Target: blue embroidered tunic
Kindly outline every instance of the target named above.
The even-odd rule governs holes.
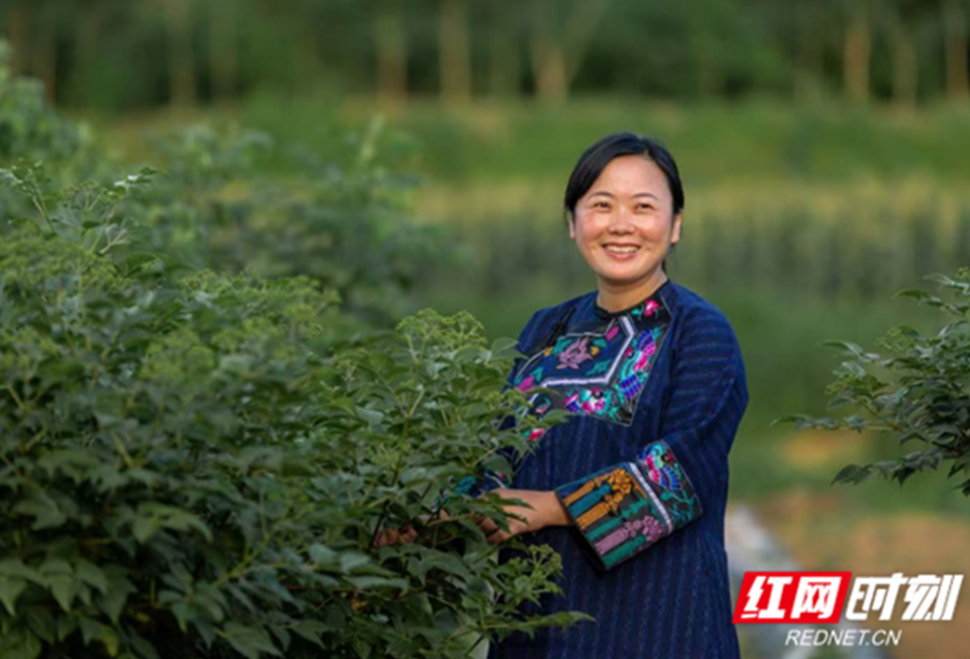
[[[552,409],[565,409],[578,414],[538,436],[536,448],[518,463],[510,487],[555,492],[573,521],[569,527],[550,527],[519,537],[527,542],[550,545],[562,555],[563,569],[559,582],[565,593],[525,606],[525,614],[575,610],[586,612],[597,620],[568,627],[539,630],[533,639],[518,633],[490,647],[489,659],[576,659],[610,657],[629,659],[732,659],[740,656],[732,615],[724,537],[724,518],[728,487],[728,454],[748,399],[744,366],[736,337],[724,314],[689,289],[668,280],[651,296],[628,309],[612,313],[598,306],[595,291],[534,313],[520,334],[518,348],[524,354],[511,373],[510,384],[528,392],[531,411],[540,416]],[[507,547],[500,555],[504,561],[516,553]]]

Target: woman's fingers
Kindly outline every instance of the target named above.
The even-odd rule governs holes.
[[[414,542],[418,535],[418,532],[413,527],[409,525],[404,529],[400,535],[400,541],[406,543],[410,543]]]
[[[489,544],[497,544],[506,540],[516,534],[515,520],[509,520],[510,526],[510,531],[504,531],[500,529],[494,519],[480,515],[475,515],[470,518],[486,536]],[[375,541],[375,547],[380,547],[391,545],[412,543],[417,540],[419,533],[411,524],[403,527],[383,529],[378,535]]]
[[[378,535],[374,545],[379,547],[401,543],[410,543],[414,542],[418,535],[418,531],[409,525],[401,528],[391,528],[383,529]]]
[[[378,547],[394,544],[400,539],[400,534],[397,529],[389,528],[387,529],[383,529],[378,535],[374,544]]]
[[[511,536],[500,530],[488,536],[487,539],[488,543],[493,545],[498,544],[505,541]]]
[[[509,520],[510,526],[510,531],[505,531],[500,528],[493,519],[487,518],[482,518],[478,524],[479,529],[485,534],[489,544],[498,544],[506,540],[515,535],[513,524],[515,520]]]
[[[476,523],[480,530],[487,535],[492,532],[496,530],[498,527],[494,520],[490,518],[486,517],[481,517]]]

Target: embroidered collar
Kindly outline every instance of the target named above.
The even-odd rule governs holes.
[[[514,379],[514,386],[525,392],[531,392],[530,404],[537,415],[541,416],[555,408],[592,416],[623,425],[630,425],[636,412],[637,404],[668,330],[671,316],[663,294],[670,280],[648,297],[624,311],[609,312],[595,304],[595,292],[584,301],[593,307],[594,315],[580,311],[580,322],[568,322],[543,345],[530,355]]]
[[[601,319],[608,320],[623,315],[629,315],[634,317],[649,316],[658,307],[663,305],[662,294],[672,286],[672,280],[668,278],[665,282],[658,287],[653,293],[631,306],[621,310],[615,311],[609,311],[600,306],[597,302],[597,293],[593,292],[591,296],[594,314]]]

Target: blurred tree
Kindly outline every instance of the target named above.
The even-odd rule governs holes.
[[[232,97],[238,92],[239,76],[238,43],[239,2],[231,1],[220,3],[209,3],[207,17],[209,24],[208,72],[210,84],[210,96],[215,99]]]
[[[439,60],[440,64],[440,82],[442,97],[445,103],[451,105],[465,104],[471,100],[471,58],[468,25],[468,8],[466,0],[441,0],[439,20],[440,40]]]
[[[540,99],[557,103],[566,99],[571,84],[582,64],[591,40],[596,33],[600,20],[612,0],[582,0],[570,3],[547,0],[530,0],[529,7],[531,13],[530,52],[535,88]]]
[[[30,46],[32,50],[32,67],[35,75],[44,81],[47,101],[53,103],[57,95],[58,85],[58,41],[61,15],[58,5],[62,3],[48,1],[42,2],[35,2],[34,7],[34,20],[31,26],[31,33]]]
[[[487,4],[488,56],[488,86],[490,95],[494,97],[510,97],[519,95],[521,76],[521,57],[520,40],[522,32],[521,6],[513,0],[492,0]]]
[[[964,101],[970,96],[970,88],[968,88],[968,61],[967,15],[966,4],[963,0],[944,0],[943,5],[946,63],[946,76],[947,94],[950,99]]]
[[[767,3],[772,11],[770,22],[782,37],[783,48],[792,64],[793,71],[791,88],[796,102],[817,101],[827,87],[828,77],[826,64],[834,50],[839,47],[835,40],[837,34],[836,25],[837,13],[832,0],[795,0],[794,4],[772,1]]]
[[[117,110],[164,105],[186,105],[238,98],[265,87],[296,94],[311,88],[375,94],[393,106],[413,95],[437,95],[446,103],[465,103],[486,89],[491,97],[514,96],[525,88],[544,101],[561,102],[574,93],[630,93],[677,99],[793,94],[801,102],[833,91],[856,103],[886,98],[900,107],[913,107],[917,101],[942,96],[961,100],[970,96],[968,49],[969,0],[697,0],[693,2],[617,0],[408,0],[167,0],[0,0],[0,26],[14,48],[13,70],[44,79],[50,97],[63,104]]]
[[[915,108],[917,97],[919,66],[916,35],[924,4],[910,0],[894,0],[876,5],[878,9],[878,20],[882,30],[886,33],[892,54],[892,96],[894,105],[900,109],[911,110]]]
[[[399,3],[386,0],[377,0],[372,3],[374,10],[374,29],[373,34],[377,63],[377,83],[378,95],[385,104],[400,105],[406,101],[408,88],[407,61],[407,34],[402,10]]]
[[[844,34],[843,74],[846,95],[849,101],[855,103],[866,103],[869,99],[869,88],[871,56],[870,11],[868,0],[852,0],[847,7],[847,22]]]
[[[168,66],[169,100],[171,104],[179,106],[188,106],[196,104],[196,71],[192,35],[192,0],[159,0],[165,15],[167,34],[167,49],[165,54]]]

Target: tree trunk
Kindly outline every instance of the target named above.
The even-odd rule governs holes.
[[[167,10],[168,49],[167,58],[169,70],[169,103],[178,106],[189,106],[194,104],[196,99],[196,80],[192,45],[188,0],[162,0]]]
[[[565,62],[567,92],[581,67],[590,43],[611,0],[579,0],[570,14],[564,33],[565,51],[570,55]]]
[[[817,8],[809,4],[799,3],[797,8],[798,14],[798,52],[793,91],[797,103],[819,101],[820,82],[824,77],[822,70],[822,59],[821,55],[822,45]]]
[[[559,103],[567,98],[571,84],[580,70],[587,50],[603,14],[611,0],[577,0],[569,10],[562,29],[548,27],[557,23],[557,16],[564,11],[563,2],[537,2],[533,4],[532,31],[529,48],[537,95],[544,101]]]
[[[375,44],[377,53],[378,77],[378,93],[383,103],[390,105],[402,105],[406,102],[408,81],[407,68],[407,49],[406,34],[402,17],[397,9],[383,8],[378,11],[375,22]]]
[[[55,23],[46,21],[40,21],[40,25],[34,30],[31,60],[34,75],[44,83],[45,98],[49,104],[53,105],[56,101],[58,80],[57,71],[57,28]]]
[[[8,9],[8,18],[7,35],[11,48],[10,73],[15,76],[23,75],[29,72],[29,57],[28,48],[31,19],[30,7],[22,2],[16,2]]]
[[[513,6],[497,3],[493,7],[491,26],[489,34],[489,92],[493,98],[518,96],[521,67],[518,38],[518,22],[509,21],[508,13],[515,10]]]
[[[469,40],[467,24],[467,7],[466,0],[442,0],[440,11],[440,64],[441,90],[444,101],[450,105],[466,104],[471,99],[471,69]]]
[[[918,73],[918,60],[916,50],[911,36],[901,20],[895,17],[889,25],[889,38],[893,55],[893,102],[899,109],[913,110],[916,104]]]
[[[844,51],[844,82],[847,98],[854,103],[867,103],[869,96],[869,80],[871,49],[871,42],[868,18],[862,8],[857,8],[845,32]]]
[[[81,12],[75,41],[72,83],[72,98],[82,104],[89,104],[93,102],[90,92],[94,85],[93,74],[99,48],[99,40],[102,29],[102,18],[101,7],[104,5],[94,4]]]
[[[237,9],[235,1],[234,2],[212,3],[210,10],[209,76],[211,83],[211,98],[216,99],[230,98],[238,93],[239,64],[238,59],[238,30]]]
[[[565,58],[561,46],[550,38],[540,34],[532,36],[530,49],[537,96],[543,101],[559,104],[566,100],[568,93]]]
[[[967,51],[968,45],[966,21],[967,17],[964,8],[955,0],[947,0],[944,4],[946,65],[947,94],[950,99],[963,101],[968,98],[968,72]]]

